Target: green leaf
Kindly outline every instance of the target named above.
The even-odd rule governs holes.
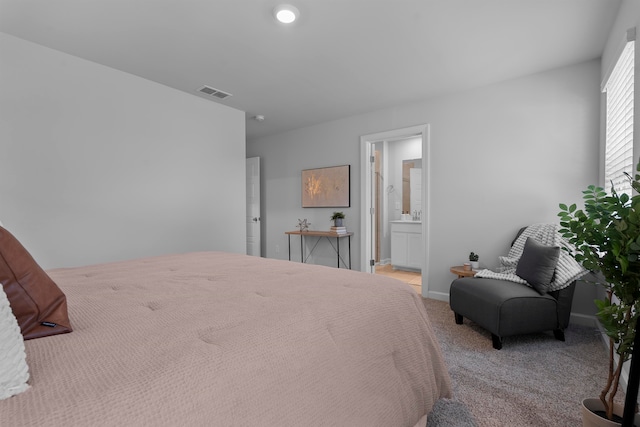
[[[620,195],[620,201],[623,205],[627,203],[629,200],[629,196],[625,193],[624,193]]]

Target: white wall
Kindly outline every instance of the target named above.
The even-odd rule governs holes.
[[[245,253],[245,120],[243,112],[112,69],[0,33],[0,196],[0,217],[5,225],[25,246],[44,268],[80,265],[169,253],[203,250],[223,250]]]
[[[600,82],[600,89],[604,86],[627,41],[627,30],[634,28],[640,37],[640,1],[634,0],[623,0],[621,4],[615,21],[610,32],[602,56]],[[634,168],[640,157],[640,96],[638,96],[638,88],[640,88],[640,54],[638,48],[638,37],[636,37],[635,71],[634,122],[634,146],[633,150]],[[604,187],[604,173],[606,126],[606,96],[601,95],[600,141],[599,150],[599,177],[597,184]],[[606,297],[604,289],[598,287],[589,296],[589,300]]]
[[[639,37],[640,34],[640,2],[636,0],[623,0],[611,31],[602,56],[601,73],[601,81],[604,85],[626,43],[627,38],[626,33],[628,29],[635,27]],[[633,150],[634,162],[634,170],[640,156],[640,98],[638,88],[640,88],[640,57],[639,44],[640,38],[636,37],[635,49],[634,112],[634,146]],[[603,124],[600,135],[600,168],[599,185],[604,186],[605,130],[605,112],[606,107],[604,95],[601,104],[602,117],[601,121]],[[629,373],[629,361],[623,366],[622,379],[623,386],[626,387]],[[601,299],[605,297],[605,291],[601,288],[597,297]],[[607,346],[609,340],[604,340],[603,334],[603,340]]]
[[[582,189],[598,180],[599,110],[600,60],[587,62],[456,94],[343,119],[251,141],[247,145],[249,155],[263,157],[263,253],[272,258],[286,258],[286,241],[283,232],[294,227],[297,218],[306,217],[314,224],[313,229],[328,229],[330,209],[301,209],[300,204],[300,169],[348,163],[352,165],[352,207],[346,210],[348,228],[357,232],[360,228],[360,136],[427,123],[431,124],[430,270],[426,279],[432,296],[446,298],[453,277],[448,267],[463,262],[470,251],[479,252],[481,264],[491,267],[496,265],[498,255],[506,254],[511,239],[521,226],[538,222],[557,222],[558,203],[579,201]],[[353,251],[356,269],[360,269],[360,236],[356,235]]]

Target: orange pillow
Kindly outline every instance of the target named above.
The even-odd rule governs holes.
[[[35,261],[28,252],[12,234],[0,226],[0,281],[6,294],[25,340],[70,332],[72,331],[68,317],[66,297],[62,291]]]

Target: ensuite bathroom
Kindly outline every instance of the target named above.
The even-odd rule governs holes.
[[[374,188],[376,212],[374,227],[375,242],[374,253],[377,273],[394,276],[419,288],[421,282],[422,248],[422,219],[423,207],[421,198],[422,192],[422,138],[418,136],[411,136],[400,139],[375,142],[374,147]]]

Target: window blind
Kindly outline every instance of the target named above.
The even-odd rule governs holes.
[[[609,194],[613,186],[618,194],[625,193],[631,195],[631,187],[623,172],[633,175],[633,126],[634,104],[634,78],[635,42],[632,40],[627,43],[614,68],[604,88],[606,95],[606,130],[605,153],[605,189]]]

